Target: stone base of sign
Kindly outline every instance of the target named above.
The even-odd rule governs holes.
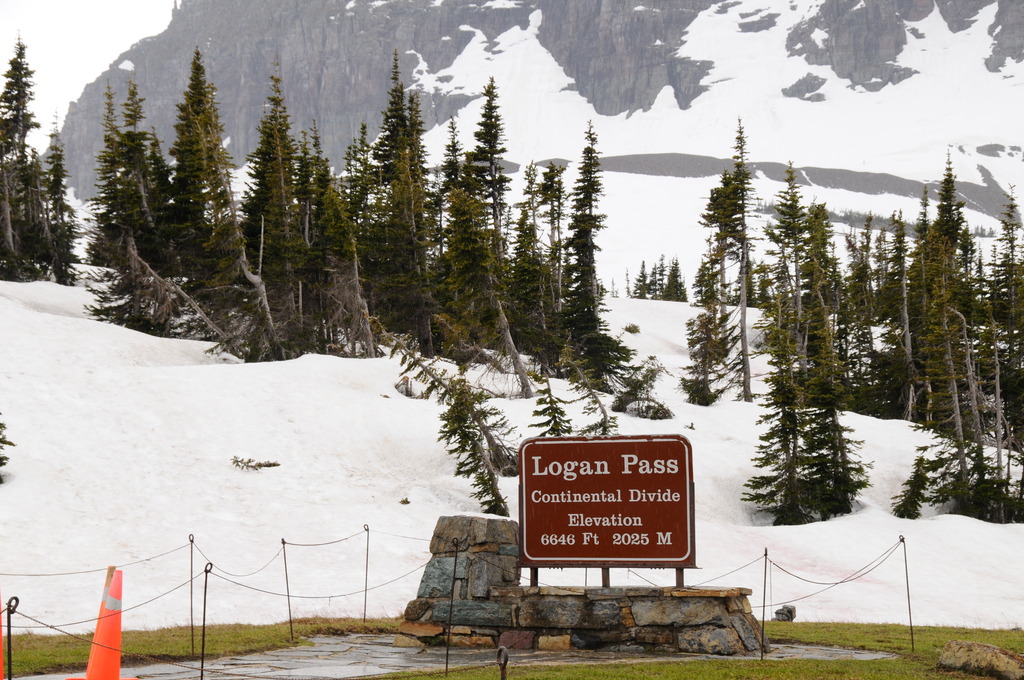
[[[417,597],[409,603],[394,643],[399,646],[423,646],[449,643],[453,646],[503,646],[510,649],[635,651],[655,651],[726,655],[752,655],[768,649],[746,597],[752,592],[745,588],[668,587],[524,587],[519,585],[517,523],[510,520],[460,516],[439,518],[431,546],[433,555],[424,572]]]

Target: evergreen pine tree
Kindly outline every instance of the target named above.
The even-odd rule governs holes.
[[[602,293],[596,270],[596,235],[604,226],[604,216],[598,212],[598,202],[603,192],[596,134],[590,124],[585,135],[586,142],[573,192],[572,213],[569,226],[570,234],[566,244],[568,255],[562,313],[562,328],[567,337],[567,344],[573,347],[576,358],[593,376],[602,389],[608,390],[618,378],[632,354],[626,346],[606,332],[606,326],[600,316]]]
[[[370,312],[388,328],[415,338],[422,352],[429,356],[434,354],[435,329],[432,324],[437,308],[432,252],[436,242],[444,237],[439,231],[444,220],[443,213],[446,194],[442,186],[435,187],[436,197],[431,197],[422,139],[423,128],[418,97],[413,94],[406,95],[396,52],[393,61],[388,106],[382,113],[381,133],[372,145],[367,144],[364,129],[349,150],[346,167],[348,204],[359,235],[361,272],[366,282],[366,294]]]
[[[448,194],[456,185],[459,180],[463,158],[463,152],[458,137],[458,133],[454,117],[448,122],[448,141],[445,147],[442,161],[436,171],[436,177],[431,200],[432,219],[435,225],[434,242],[436,257],[442,256],[446,247],[447,235],[447,229],[446,216],[448,208]]]
[[[998,329],[998,337],[993,339],[991,346],[999,355],[994,360],[993,382],[997,389],[992,395],[995,412],[994,435],[997,457],[996,464],[1003,472],[1003,477],[1009,477],[1011,451],[1024,425],[1024,409],[1020,408],[1024,400],[1024,268],[1020,263],[1020,240],[1021,224],[1019,210],[1014,196],[1010,194],[1001,217],[996,252],[992,259],[988,299],[992,312],[991,325]],[[1007,453],[1006,460],[1001,458],[1004,447]],[[1024,491],[1024,483],[1019,490]]]
[[[423,353],[431,357],[434,353],[434,332],[432,321],[437,309],[429,254],[435,229],[429,222],[427,206],[427,174],[422,138],[423,131],[417,95],[410,95],[407,101],[406,138],[398,159],[396,177],[388,188],[386,206],[390,229],[389,242],[394,245],[390,249],[391,271],[384,285],[385,295],[392,325],[400,330],[410,332],[416,339]]]
[[[660,299],[664,285],[664,276],[665,272],[664,263],[664,256],[661,256],[659,260],[654,262],[651,267],[648,279],[648,296],[652,299]]]
[[[737,309],[738,323],[737,333],[739,348],[739,380],[742,401],[753,402],[751,382],[750,351],[748,341],[747,311],[751,279],[750,238],[748,231],[747,218],[753,198],[752,176],[747,164],[746,137],[741,121],[737,129],[729,196],[733,207],[727,235],[730,248],[737,259],[738,269],[736,278],[738,291]]]
[[[713,299],[722,304],[732,304],[736,306],[733,337],[737,340],[738,354],[727,369],[736,374],[734,381],[740,388],[740,399],[752,402],[750,363],[750,351],[747,336],[747,309],[753,277],[747,221],[752,195],[751,174],[746,163],[746,137],[741,123],[738,127],[732,168],[723,172],[719,185],[712,189],[705,212],[701,216],[702,225],[712,230],[708,243],[708,251],[701,266],[707,271],[698,274],[702,290],[695,293],[698,299]],[[730,279],[728,273],[731,262],[737,265],[735,278]],[[717,271],[717,282],[713,284],[709,275],[711,270]]]
[[[207,78],[201,52],[197,49],[193,54],[187,87],[178,106],[175,137],[169,152],[175,161],[173,176],[167,188],[168,201],[167,218],[171,255],[164,268],[164,282],[184,303],[182,322],[188,335],[217,341],[219,349],[249,361],[282,358],[285,354],[273,323],[267,288],[256,266],[251,265],[238,204],[232,187],[234,163],[224,144],[225,134],[216,99],[216,88]]]
[[[654,420],[672,419],[673,413],[666,405],[653,395],[658,378],[667,372],[664,367],[654,356],[650,356],[638,366],[631,366],[624,373],[621,387],[617,392],[611,406],[612,411],[627,413],[637,417]]]
[[[300,228],[297,198],[298,146],[293,134],[279,75],[270,75],[270,89],[264,114],[257,128],[258,140],[256,147],[249,155],[249,182],[241,205],[242,223],[248,249],[255,262],[256,274],[263,280],[282,354],[278,358],[295,357],[309,350],[314,344],[306,319],[304,282],[301,277],[309,253]]]
[[[753,459],[756,467],[768,470],[767,474],[756,475],[744,484],[750,491],[744,493],[743,500],[753,503],[773,516],[775,525],[791,525],[808,523],[814,519],[811,508],[812,492],[803,476],[804,464],[801,435],[805,425],[804,406],[796,368],[798,359],[796,343],[791,331],[790,308],[779,293],[775,305],[765,311],[764,324],[765,342],[772,371],[766,379],[769,388],[764,405],[766,411],[758,420],[758,424],[769,426],[761,435],[758,455]]]
[[[323,213],[321,219],[325,234],[325,265],[329,273],[326,283],[326,296],[329,301],[327,323],[330,335],[327,349],[335,351],[345,356],[376,356],[376,342],[369,321],[368,307],[361,287],[355,229],[343,202],[343,197],[331,184],[326,190],[323,199]]]
[[[511,180],[504,172],[502,165],[503,157],[507,150],[504,145],[504,127],[499,110],[497,86],[492,76],[483,90],[484,101],[480,120],[474,133],[476,143],[474,147],[467,155],[467,159],[488,209],[493,238],[497,248],[496,252],[499,258],[505,257],[501,247],[504,237],[504,217],[506,206],[505,196],[508,191]]]
[[[408,150],[410,134],[410,124],[406,102],[405,87],[402,81],[397,49],[393,52],[391,73],[387,107],[383,112],[379,135],[373,145],[372,158],[378,169],[380,182],[384,187],[395,181],[398,175],[398,163],[403,151]]]
[[[716,300],[709,299],[697,316],[686,322],[687,345],[690,362],[684,369],[687,374],[680,379],[680,386],[686,395],[688,402],[703,406],[710,406],[718,401],[728,385],[728,375],[725,369],[727,365],[729,350],[734,344],[734,340],[730,335],[731,329],[728,323],[728,313]]]
[[[874,248],[873,217],[869,215],[858,238],[851,234],[846,236],[846,248],[848,265],[841,296],[841,306],[835,311],[838,317],[837,342],[840,356],[846,367],[851,394],[854,398],[870,385],[873,364],[876,358],[876,343],[875,330],[878,320],[876,305],[875,276],[872,265]]]
[[[468,165],[462,181],[450,194],[450,238],[443,265],[446,276],[441,286],[445,308],[443,319],[445,341],[450,351],[462,361],[484,361],[490,359],[490,350],[496,349],[510,361],[512,371],[518,380],[520,397],[529,398],[534,396],[524,363],[514,340],[505,310],[506,304],[499,277],[499,263],[488,228],[487,207],[476,192],[463,187],[473,187],[475,180]]]
[[[67,194],[68,190],[67,183],[68,174],[65,164],[64,149],[56,129],[51,133],[45,180],[49,229],[49,260],[47,267],[55,282],[62,285],[73,285],[78,277],[73,265],[79,262],[74,250],[78,231],[75,211],[68,201]]]
[[[70,258],[70,251],[60,252],[56,250],[61,244],[53,226],[48,197],[48,176],[36,152],[28,145],[27,136],[39,126],[30,108],[33,97],[33,70],[29,67],[26,56],[27,48],[20,38],[15,43],[14,54],[4,75],[4,84],[0,96],[0,279],[17,280],[30,280],[59,275],[53,271],[54,265],[64,268],[61,262]]]
[[[593,371],[587,368],[575,355],[572,347],[565,347],[560,357],[560,365],[567,376],[574,391],[579,395],[575,401],[582,401],[584,414],[590,416],[597,415],[597,420],[578,429],[578,434],[603,436],[616,433],[618,428],[617,419],[604,404],[601,399],[603,385],[594,375]]]
[[[682,276],[679,261],[677,257],[673,257],[668,267],[662,299],[668,301],[688,302],[688,296],[684,277]]]
[[[540,418],[538,422],[533,422],[531,426],[542,429],[538,436],[551,437],[567,436],[572,434],[572,425],[563,405],[569,402],[558,397],[553,392],[550,378],[545,378],[542,382],[542,387],[538,387],[538,394],[536,402],[536,409],[532,412],[533,416]]]
[[[976,274],[973,270],[973,245],[964,245],[963,240],[972,240],[963,213],[963,202],[958,199],[951,161],[948,157],[940,187],[935,219],[927,227],[916,254],[921,273],[918,280],[924,301],[920,342],[923,372],[930,387],[925,414],[920,426],[932,432],[937,439],[929,465],[932,503],[948,504],[954,513],[989,519],[1002,503],[997,474],[985,451],[989,435],[983,421],[981,383],[976,357],[977,335],[975,328],[984,326],[982,306],[978,302]]]
[[[268,287],[261,274],[258,253],[255,264],[249,257],[249,244],[243,230],[242,217],[231,190],[230,159],[225,152],[209,156],[209,178],[217,183],[209,188],[208,217],[212,230],[206,245],[213,259],[213,268],[204,297],[208,298],[212,317],[216,318],[216,324],[208,318],[208,326],[215,331],[220,349],[248,361],[280,360],[288,355],[276,327]],[[217,139],[219,128],[210,127],[210,141]]]
[[[206,287],[216,268],[216,257],[207,247],[217,220],[223,218],[214,209],[215,204],[222,206],[232,199],[224,195],[228,188],[222,178],[233,171],[233,165],[223,145],[223,130],[216,101],[216,88],[208,81],[201,53],[197,48],[193,54],[187,88],[177,106],[178,113],[175,125],[175,139],[168,151],[175,162],[170,201],[170,217],[175,257],[167,275],[179,277],[187,290],[198,291]]]
[[[363,272],[371,314],[376,312],[375,278],[366,273],[367,269],[379,265],[372,252],[378,244],[376,224],[380,192],[377,170],[372,159],[372,147],[368,140],[367,124],[363,123],[358,134],[347,148],[344,160],[345,164],[341,179],[340,189],[349,217],[356,230],[356,238],[361,250],[372,251],[368,253],[360,252],[360,265]]]
[[[515,225],[513,247],[507,270],[507,288],[510,305],[510,321],[517,344],[525,353],[532,355],[549,369],[554,367],[557,362],[557,350],[555,346],[551,319],[553,314],[547,293],[550,274],[538,235],[539,191],[536,166],[530,163],[524,173],[525,184],[523,201],[519,205],[519,217]]]
[[[831,231],[824,206],[819,204],[811,207],[808,213],[808,234],[804,276],[807,292],[808,368],[807,379],[803,387],[804,419],[800,434],[805,481],[808,489],[807,504],[821,519],[852,512],[852,505],[856,495],[868,485],[865,465],[856,460],[855,452],[861,443],[849,438],[850,429],[840,422],[840,415],[847,405],[846,372],[836,349],[836,279],[834,258],[831,254]]]
[[[807,241],[807,210],[803,205],[794,169],[791,162],[786,170],[786,187],[778,194],[775,209],[777,218],[765,229],[772,246],[768,253],[775,259],[773,280],[774,288],[788,309],[785,317],[791,325],[788,331],[792,334],[797,357],[797,361],[801,375],[806,374],[807,366],[807,333],[804,307],[804,278]]]
[[[459,187],[449,193],[449,238],[442,265],[446,275],[441,286],[443,306],[444,348],[447,355],[456,357],[463,361],[479,360],[488,347],[493,346],[494,308],[489,304],[490,284],[497,269],[497,263],[491,245],[485,204],[471,192]]]
[[[5,84],[0,96],[0,151],[5,158],[12,155],[17,157],[23,163],[28,160],[29,154],[27,138],[31,131],[40,127],[30,107],[33,97],[33,81],[34,71],[30,67],[27,60],[27,46],[18,38],[15,44],[13,57],[9,60],[9,68],[4,74]]]
[[[158,272],[169,260],[170,247],[165,216],[168,167],[160,161],[159,144],[152,133],[142,128],[144,117],[143,102],[134,83],[130,81],[122,110],[122,124],[118,124],[111,89],[107,89],[104,122],[104,147],[97,158],[98,170],[97,195],[93,202],[96,233],[88,251],[92,263],[104,268],[88,286],[98,302],[88,310],[96,318],[137,330],[159,335],[175,335],[179,333],[178,323],[181,301],[164,283]]]
[[[647,299],[650,295],[651,286],[646,265],[646,261],[641,261],[641,264],[634,280],[632,288],[629,292],[629,297],[640,299]]]
[[[494,430],[504,432],[508,430],[507,422],[497,409],[483,405],[486,399],[482,392],[473,389],[464,377],[451,379],[444,401],[447,407],[441,415],[442,424],[439,439],[446,443],[447,451],[456,458],[456,476],[469,478],[475,491],[472,496],[481,502],[481,512],[503,516],[509,516],[508,506],[498,487],[499,470],[495,468],[487,451],[490,445],[474,422],[479,418],[486,419]]]
[[[557,317],[561,313],[564,288],[565,245],[562,230],[565,214],[566,194],[564,184],[564,174],[567,166],[552,163],[547,166],[542,174],[540,185],[540,207],[542,220],[547,223],[548,231],[547,254],[547,266],[551,273],[549,284],[549,293],[550,305]]]
[[[859,400],[864,413],[885,417],[916,421],[918,414],[920,383],[911,316],[912,306],[910,248],[906,224],[901,213],[894,213],[890,219],[891,242],[881,252],[884,271],[879,282],[878,303],[878,314],[881,330],[879,337],[880,347],[872,369],[869,391]]]
[[[929,484],[928,460],[922,455],[918,455],[915,459],[911,476],[903,483],[901,492],[893,498],[892,512],[895,516],[906,519],[918,519],[921,515],[921,507],[928,499],[927,491]]]
[[[297,224],[306,252],[299,275],[303,288],[304,325],[308,330],[311,350],[320,353],[326,352],[329,345],[336,342],[336,330],[331,323],[335,303],[329,291],[330,266],[328,260],[327,224],[325,215],[327,194],[331,189],[332,177],[329,161],[323,154],[318,128],[315,123],[310,130],[304,130],[300,133],[296,163],[295,195],[297,214]]]

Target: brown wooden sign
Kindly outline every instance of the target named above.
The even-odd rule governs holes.
[[[695,568],[692,455],[689,441],[678,435],[633,436],[533,438],[525,440],[519,450],[520,480],[520,564],[527,567],[648,567]]]

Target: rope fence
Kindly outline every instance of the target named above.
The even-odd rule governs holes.
[[[236,573],[219,567],[197,543],[194,536],[190,534],[188,543],[146,558],[126,562],[116,568],[129,567],[161,559],[189,548],[189,579],[122,611],[126,612],[142,609],[189,586],[189,619],[192,632],[192,655],[196,657],[194,585],[201,578],[202,591],[202,645],[199,658],[205,659],[205,636],[209,582],[210,575],[220,582],[263,595],[287,600],[290,635],[294,639],[292,600],[310,601],[343,599],[363,595],[363,621],[365,621],[369,593],[402,580],[424,569],[428,560],[393,578],[371,585],[369,581],[371,553],[369,525],[363,525],[362,530],[338,539],[314,543],[291,542],[282,538],[279,550],[257,569],[243,573]],[[912,650],[914,646],[914,634],[906,540],[902,535],[898,541],[864,565],[839,580],[824,580],[803,575],[771,558],[766,547],[763,554],[725,573],[703,581],[691,587],[703,586],[763,563],[762,614],[762,635],[767,609],[808,600],[836,587],[853,583],[869,575],[885,563],[902,547]],[[326,594],[295,594],[291,592],[287,548],[323,548],[351,541],[361,535],[365,536],[364,575],[363,588],[347,592]],[[7,627],[7,677],[11,677],[11,630],[47,630],[81,640],[90,641],[66,629],[100,621],[95,617],[59,624],[49,623],[19,610],[19,599],[13,596],[3,608]],[[809,592],[773,602],[774,578],[775,573],[784,574],[800,583],[815,587]],[[284,592],[241,582],[263,573],[279,561],[283,564]],[[97,568],[45,573],[0,573],[0,577],[47,578],[87,575],[103,572],[108,568]],[[382,536],[429,543],[431,539],[377,531]],[[196,668],[186,664],[170,663],[198,674],[201,680],[205,672],[217,673],[202,666]],[[632,569],[627,569],[628,573],[655,587],[663,587]],[[169,663],[159,659],[151,659],[143,655],[121,651],[127,656],[157,663]],[[476,553],[476,559],[499,569],[503,566],[490,562],[483,553]],[[202,569],[195,570],[195,552],[206,561]],[[28,622],[20,625],[12,624],[12,616],[18,616]],[[557,587],[553,584],[538,582],[538,586]],[[235,677],[250,677],[231,671]],[[488,668],[491,664],[467,668]],[[121,615],[121,610],[106,616]],[[309,680],[321,680],[310,676]]]

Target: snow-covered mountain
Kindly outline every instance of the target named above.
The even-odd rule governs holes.
[[[421,96],[431,151],[439,158],[447,121],[455,115],[465,144],[471,144],[483,86],[492,75],[498,84],[510,163],[578,158],[586,123],[593,120],[608,167],[626,173],[675,179],[657,202],[672,210],[674,228],[696,220],[695,212],[678,210],[678,196],[702,192],[685,178],[714,179],[731,153],[738,119],[746,126],[750,160],[765,164],[764,174],[780,180],[782,165],[793,161],[813,195],[840,211],[915,214],[922,183],[937,180],[950,153],[974,220],[986,228],[1001,210],[1004,191],[1019,183],[1022,167],[1020,128],[1013,113],[1024,105],[1024,5],[1011,0],[659,0],[644,3],[577,0],[314,0],[296,4],[263,0],[184,0],[164,33],[133,45],[88,87],[69,112],[63,131],[79,196],[91,195],[93,159],[100,147],[103,90],[109,85],[122,95],[128,78],[137,81],[151,123],[165,142],[173,138],[172,126],[195,46],[203,50],[210,78],[217,85],[231,152],[240,163],[253,146],[271,71],[279,70],[295,127],[308,128],[316,120],[327,155],[338,163],[363,121],[374,131],[385,104],[393,50],[398,52],[403,82]]]
[[[1,594],[20,598],[18,612],[46,624],[78,630],[91,628],[107,564],[125,565],[124,626],[138,628],[190,622],[190,597],[200,621],[206,562],[214,565],[207,584],[208,622],[267,622],[287,619],[285,556],[294,615],[359,615],[365,602],[370,615],[400,615],[417,590],[437,516],[476,511],[467,480],[453,477],[454,463],[437,440],[439,406],[434,401],[403,397],[395,388],[401,370],[396,360],[307,356],[294,361],[246,365],[207,352],[206,343],[155,338],[86,318],[89,292],[48,283],[0,283],[0,407],[13,447],[0,490]],[[871,481],[854,514],[799,527],[773,527],[740,499],[758,440],[758,406],[729,400],[708,408],[686,404],[675,384],[686,358],[683,328],[692,311],[687,304],[611,298],[608,321],[615,334],[635,323],[641,332],[622,336],[641,356],[656,355],[672,373],[660,383],[659,395],[676,414],[671,420],[649,421],[619,415],[621,433],[681,433],[694,449],[697,570],[687,570],[687,582],[749,587],[755,608],[763,601],[764,550],[778,567],[819,584],[800,581],[773,565],[767,587],[769,617],[778,604],[795,601],[799,620],[908,621],[902,536],[906,538],[914,623],[1004,627],[1024,625],[1018,573],[1024,556],[1024,525],[992,525],[929,510],[923,520],[898,520],[887,510],[925,437],[902,423],[849,415],[846,422],[864,443],[859,455],[871,464]],[[534,400],[496,399],[521,438],[535,434]],[[612,570],[612,584],[674,584],[672,570]],[[582,585],[589,576],[581,570],[541,570],[541,583]],[[235,468],[233,457],[281,465],[256,471]],[[516,515],[516,479],[504,479],[502,488]],[[590,420],[574,406],[569,413],[580,426]],[[820,584],[843,581],[856,573],[863,577],[831,588]],[[19,614],[15,626],[40,625]],[[556,393],[569,397],[566,386],[556,380]],[[199,576],[189,590],[189,571]]]

